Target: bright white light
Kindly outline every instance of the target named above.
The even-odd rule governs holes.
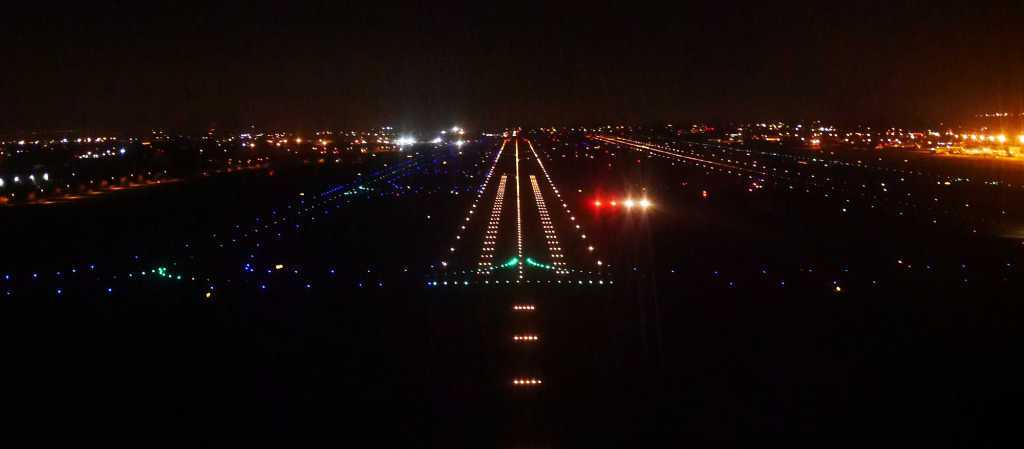
[[[436,144],[440,144],[442,141],[441,137],[435,137],[431,142],[431,143]]]
[[[460,131],[461,129],[461,128],[457,126],[453,126],[451,129],[451,132],[456,133]]]
[[[119,151],[120,154],[123,155],[126,153],[126,149],[125,148],[121,148]]]
[[[463,146],[465,142],[463,140],[459,140],[455,142],[455,144],[458,148],[459,147]]]
[[[630,208],[634,207],[635,203],[632,199],[628,199],[623,202],[623,203],[626,208]]]
[[[4,182],[3,178],[0,178],[0,187],[3,187],[4,186]]]
[[[49,177],[48,173],[44,173],[42,177],[43,180],[45,181],[49,181]]]
[[[20,177],[18,176],[14,176],[13,180],[15,183],[19,183],[20,181]]]
[[[645,198],[645,199],[640,200],[639,204],[641,208],[646,208],[650,207],[651,203]]]
[[[398,145],[403,146],[412,145],[416,143],[415,139],[412,137],[408,136],[405,136],[401,137],[396,141]]]

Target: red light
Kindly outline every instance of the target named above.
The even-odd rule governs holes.
[[[598,200],[593,202],[595,207],[600,207],[602,206],[602,202]]]
[[[614,200],[610,202],[611,206],[613,206],[613,207],[618,205],[616,201],[615,202]]]

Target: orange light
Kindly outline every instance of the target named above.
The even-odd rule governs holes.
[[[602,202],[598,200],[599,201],[594,201],[594,206],[596,207],[600,207],[602,206]]]

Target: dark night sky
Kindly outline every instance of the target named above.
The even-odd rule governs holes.
[[[457,122],[470,127],[707,119],[812,119],[906,123],[925,120],[958,120],[985,111],[1024,111],[1024,9],[1019,1],[997,5],[963,1],[949,6],[932,3],[865,2],[836,5],[822,2],[816,6],[762,2],[755,6],[726,2],[719,6],[674,2],[672,9],[633,1],[607,8],[596,3],[530,6],[481,2],[466,6],[424,2],[412,7],[361,4],[278,2],[270,6],[235,3],[155,6],[141,2],[88,2],[69,8],[49,3],[6,12],[0,20],[0,131],[58,130],[129,131],[158,127],[191,130],[245,126],[297,128],[391,125],[408,128],[431,128]]]

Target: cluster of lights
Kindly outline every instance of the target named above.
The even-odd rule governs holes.
[[[530,334],[532,335],[514,335],[513,338],[514,341],[525,341],[523,342],[537,341],[539,340],[539,336]]]
[[[919,215],[907,213],[915,209],[921,213],[932,212],[932,217],[918,217],[936,224],[952,212],[951,207],[970,207],[970,204],[955,200],[950,204],[939,200],[942,193],[936,192],[928,194],[922,198],[911,191],[894,195],[893,186],[908,181],[907,176],[920,176],[933,178],[936,185],[950,186],[955,183],[969,183],[975,180],[925,172],[919,169],[909,169],[867,164],[860,160],[853,161],[752,150],[747,148],[734,148],[712,144],[686,143],[690,150],[682,150],[616,137],[590,136],[596,140],[648,152],[650,156],[691,163],[706,169],[747,179],[747,192],[753,192],[764,187],[767,178],[771,178],[787,190],[810,194],[820,193],[826,200],[843,202],[837,210],[846,215],[850,209],[851,199],[857,198],[866,202],[863,209],[879,209],[907,219],[913,219]],[[818,167],[826,170],[834,166],[876,170],[890,176],[898,175],[894,182],[879,182],[876,187],[868,183],[850,185],[827,171],[815,173],[814,169]],[[746,159],[759,156],[787,162],[796,162],[798,168],[772,167],[762,161]],[[984,184],[1011,187],[1016,186],[1002,180],[988,180]],[[969,222],[978,220],[972,215],[963,215],[962,219]],[[709,196],[707,190],[702,190],[700,195],[706,200]],[[884,202],[891,202],[893,207],[883,208]],[[698,157],[689,157],[678,153],[685,152]],[[734,161],[727,153],[732,153],[738,156]],[[720,161],[705,160],[705,157],[715,158]],[[695,152],[696,147],[707,151]],[[916,204],[912,198],[921,198]],[[907,159],[902,159],[903,164],[909,163]]]
[[[166,267],[160,267],[150,270],[149,274],[153,274],[159,277],[176,280],[182,280],[182,276],[173,274],[168,272]],[[144,271],[140,275],[145,275],[148,273]]]
[[[568,205],[568,204],[562,197],[560,192],[534,148],[531,141],[527,140],[527,143],[535,159],[553,192],[555,193],[557,201],[561,203],[563,210],[578,233],[581,240],[586,240],[586,235],[582,227],[579,223],[576,223],[576,219]],[[592,245],[588,245],[588,253],[593,253],[595,249]],[[597,265],[602,265],[599,261]]]
[[[513,385],[522,386],[533,386],[542,384],[542,380],[534,378],[517,378],[512,381]]]
[[[271,287],[268,277],[279,274],[298,277],[305,290],[312,289],[314,284],[306,278],[306,271],[297,266],[287,265],[273,260],[257,265],[257,254],[267,245],[266,238],[282,240],[284,232],[301,232],[307,222],[315,222],[337,209],[356,200],[353,194],[372,195],[386,197],[418,191],[397,182],[401,178],[422,172],[423,168],[439,166],[443,162],[435,160],[432,164],[424,162],[425,154],[408,155],[395,165],[385,163],[384,167],[366,175],[359,173],[356,180],[343,184],[332,186],[314,195],[299,193],[298,199],[282,208],[271,209],[269,216],[256,217],[253,225],[243,227],[237,223],[226,238],[213,234],[214,243],[223,248],[227,244],[238,247],[247,257],[242,266],[242,273],[253,274],[242,279],[244,283],[252,282],[264,293]],[[361,281],[356,284],[360,289],[366,287],[368,283]],[[335,277],[336,271],[332,266],[328,271],[331,277]],[[383,282],[376,282],[376,287],[383,287]],[[390,193],[386,187],[391,187],[396,192]]]
[[[500,224],[504,193],[506,189],[507,175],[502,175],[499,181],[497,191],[491,213],[485,233],[479,264],[479,268],[482,272],[486,270],[488,273],[492,266],[492,262]]]
[[[455,237],[456,240],[461,240],[461,233],[466,230],[466,226],[478,205],[481,198],[484,193],[489,182],[492,177],[498,162],[508,141],[506,139],[499,148],[495,157],[477,192],[477,194],[470,207],[465,218],[465,223],[461,224],[458,232]],[[449,253],[455,253],[455,247],[454,245],[449,248]],[[447,261],[441,261],[442,266],[447,267]]]
[[[530,175],[530,179],[533,192],[546,242],[553,262],[552,263],[558,274],[565,274],[569,273],[564,269],[564,255],[551,220],[542,195],[540,189],[539,183],[534,175]]]
[[[535,306],[533,305],[514,305],[512,310],[519,311],[533,311],[535,310]]]

